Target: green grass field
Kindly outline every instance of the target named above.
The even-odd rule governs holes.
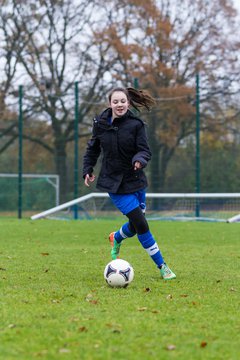
[[[1,288],[0,307],[0,359],[8,360],[49,359],[122,359],[126,360],[153,359],[218,359],[240,359],[240,319],[239,315],[240,301],[240,224],[204,223],[150,222],[150,226],[168,264],[177,275],[177,279],[167,282],[160,279],[159,273],[145,251],[141,247],[136,237],[127,240],[121,249],[121,257],[129,261],[135,269],[135,278],[127,289],[113,289],[107,286],[103,277],[104,266],[110,261],[110,249],[107,238],[109,232],[116,229],[121,225],[121,221],[67,221],[2,219],[0,235],[0,284]]]

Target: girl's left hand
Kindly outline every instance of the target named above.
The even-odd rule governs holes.
[[[137,160],[134,164],[134,170],[137,170],[142,168],[142,164],[138,161]]]
[[[95,175],[91,174],[86,174],[85,179],[84,181],[85,185],[89,187],[89,185],[90,187],[89,182],[94,182],[95,178]]]

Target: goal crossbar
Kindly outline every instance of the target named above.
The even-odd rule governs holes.
[[[240,193],[147,193],[146,196],[148,198],[158,198],[162,199],[166,198],[185,199],[215,199],[222,198],[220,199],[236,198],[240,198]],[[39,213],[32,216],[31,217],[32,220],[35,220],[46,217],[57,212],[71,207],[77,204],[79,204],[93,198],[104,198],[108,197],[108,193],[93,192],[62,204],[60,205]],[[232,217],[226,220],[227,223],[235,222],[240,220],[240,214]]]

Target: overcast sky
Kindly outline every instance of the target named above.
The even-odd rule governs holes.
[[[233,0],[233,4],[234,3],[236,8],[238,9],[239,13],[240,16],[240,0]]]

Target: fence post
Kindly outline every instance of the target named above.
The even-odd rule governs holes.
[[[19,101],[19,107],[18,126],[18,137],[19,141],[18,154],[18,218],[21,219],[22,217],[22,162],[23,164],[22,157],[22,130],[23,124],[22,107],[23,87],[21,84],[19,87],[18,95]]]
[[[134,88],[137,90],[139,87],[139,83],[138,78],[134,78]]]
[[[78,196],[78,187],[79,177],[78,173],[79,169],[78,144],[78,127],[79,115],[78,90],[78,82],[75,82],[75,111],[74,130],[74,156],[74,198],[76,199]],[[78,219],[78,205],[77,203],[74,207],[74,220]]]
[[[199,77],[199,73],[197,73],[196,76],[196,183],[195,185],[196,189],[196,193],[200,193],[201,189],[200,182],[200,94]],[[196,199],[196,203],[195,214],[196,217],[200,217],[200,203],[199,199]]]

